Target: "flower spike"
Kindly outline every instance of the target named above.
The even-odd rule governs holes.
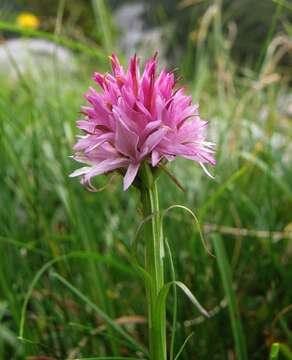
[[[148,61],[141,76],[139,70],[139,60],[136,55],[131,58],[126,72],[114,53],[109,58],[112,65],[112,74],[101,74],[95,71],[93,79],[99,86],[101,92],[97,92],[94,88],[90,87],[84,97],[90,105],[82,108],[81,112],[86,118],[77,121],[77,127],[85,133],[81,136],[74,148],[75,152],[74,159],[87,165],[81,169],[73,172],[70,176],[81,176],[83,184],[92,189],[91,178],[100,174],[113,172],[117,170],[124,175],[124,190],[128,189],[138,175],[142,163],[147,162],[154,168],[180,156],[198,162],[208,176],[212,177],[205,165],[208,164],[215,165],[213,144],[207,141],[204,132],[208,123],[200,119],[198,105],[193,105],[191,97],[186,95],[183,87],[178,88],[173,72],[167,72],[164,68],[157,76],[157,51]]]

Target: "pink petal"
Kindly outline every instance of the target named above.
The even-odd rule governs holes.
[[[89,181],[91,177],[101,174],[118,169],[118,168],[122,168],[128,165],[128,160],[124,158],[119,158],[115,159],[105,160],[98,164],[91,167],[90,171],[87,172],[84,177],[84,181],[87,182]]]
[[[78,128],[85,131],[85,132],[93,134],[95,132],[96,126],[97,125],[94,121],[82,120],[78,120],[76,123]]]
[[[113,53],[110,58],[110,59],[112,63],[112,68],[115,76],[122,76],[124,75],[124,71],[121,65],[120,64],[118,59],[116,55]]]
[[[90,171],[91,167],[87,166],[85,167],[83,167],[76,170],[70,174],[69,173],[69,177],[74,177],[86,174],[87,173]]]
[[[137,174],[140,164],[141,163],[135,163],[137,164],[131,163],[130,164],[125,175],[123,183],[123,189],[126,190],[128,189],[133,182]]]
[[[95,72],[93,77],[94,81],[96,81],[102,89],[105,89],[105,77],[104,75],[97,72]]]
[[[110,141],[114,139],[114,134],[112,133],[105,133],[105,134],[98,136],[94,142],[86,149],[84,150],[85,154],[90,152],[95,149],[99,146],[108,141]]]
[[[123,121],[119,118],[120,119],[117,119],[116,127],[115,142],[116,149],[122,154],[134,159],[137,157],[137,147],[139,139],[138,135],[136,134],[127,127]]]
[[[95,135],[87,135],[78,140],[78,142],[74,145],[74,149],[75,151],[79,151],[84,149],[92,144],[92,139],[96,137]]]
[[[151,152],[160,142],[162,140],[169,129],[165,127],[161,127],[156,131],[149,135],[145,142],[144,143],[141,150],[141,155],[142,157]]]
[[[162,157],[160,153],[158,151],[154,150],[152,153],[151,158],[151,163],[154,168],[157,164],[158,164]]]

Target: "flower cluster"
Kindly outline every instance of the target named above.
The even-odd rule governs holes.
[[[124,175],[124,190],[128,189],[135,179],[142,161],[147,161],[154,167],[159,166],[161,161],[170,161],[179,156],[196,161],[206,170],[204,163],[215,165],[214,155],[214,144],[206,140],[204,133],[207,122],[200,119],[198,105],[193,105],[191,96],[186,96],[183,88],[177,88],[173,73],[167,72],[164,68],[157,76],[156,71],[157,66],[156,55],[146,62],[144,72],[140,74],[137,56],[133,56],[126,71],[121,66],[117,57],[113,54],[110,58],[112,63],[113,74],[94,73],[94,81],[101,87],[101,92],[97,92],[94,88],[90,88],[85,97],[90,105],[82,107],[82,112],[87,118],[77,121],[77,127],[85,132],[85,135],[80,137],[74,148],[75,152],[74,159],[88,165],[73,172],[70,176],[82,176],[82,182],[91,187],[91,178],[100,174],[120,170]]]

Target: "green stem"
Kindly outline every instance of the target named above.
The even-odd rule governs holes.
[[[151,170],[147,167],[145,167],[145,177],[141,189],[141,199],[144,217],[152,217],[145,225],[145,264],[146,270],[149,274],[151,279],[150,284],[146,283],[146,291],[148,306],[148,320],[150,356],[150,360],[166,360],[166,346],[165,323],[165,313],[158,317],[155,305],[158,294],[164,283],[164,270],[163,265],[164,253],[163,238],[161,222],[161,216],[159,210],[159,202],[156,181],[152,178]]]

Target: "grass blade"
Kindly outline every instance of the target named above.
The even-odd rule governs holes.
[[[107,262],[113,266],[117,266],[120,271],[126,270],[126,268],[118,265],[118,262],[114,261],[109,257],[102,256],[98,254],[84,252],[80,251],[76,251],[62,256],[57,257],[49,261],[43,265],[41,269],[37,272],[30,285],[25,297],[21,310],[21,316],[19,328],[19,335],[18,337],[22,340],[24,337],[24,327],[26,315],[27,307],[33,291],[37,283],[44,273],[51,267],[58,262],[67,260],[73,258],[78,258],[88,260],[88,258],[93,258],[97,261],[103,262]]]
[[[217,262],[221,276],[222,281],[224,290],[228,303],[229,314],[231,321],[232,330],[235,344],[236,353],[238,360],[246,360],[248,359],[243,329],[240,318],[239,310],[237,305],[235,293],[232,286],[232,276],[230,267],[228,261],[226,252],[222,238],[218,235],[213,234],[212,238]]]
[[[70,39],[64,37],[56,36],[52,33],[38,30],[21,27],[9,22],[0,21],[0,31],[2,30],[20,34],[24,36],[37,38],[44,39],[51,41],[63,46],[67,47],[71,49],[100,59],[104,61],[105,59],[105,53],[100,49],[96,48],[92,48],[82,43],[82,42]]]
[[[112,37],[112,33],[110,25],[110,17],[106,8],[106,5],[104,0],[91,0],[93,9],[96,19],[96,25],[101,29],[102,33],[102,41],[103,47],[108,54],[108,55],[112,53],[113,51]]]
[[[176,355],[174,360],[177,360],[183,351],[186,345],[189,340],[193,335],[194,334],[192,331],[192,333],[188,335],[181,347],[178,352],[177,355]]]
[[[139,344],[138,342],[113,320],[105,313],[95,304],[64,278],[60,275],[57,273],[53,273],[52,276],[56,278],[58,280],[64,285],[73,293],[78,297],[92,309],[96,312],[99,317],[100,317],[110,326],[138,350],[142,351],[143,353],[147,354],[147,349],[145,349],[143,345]]]

